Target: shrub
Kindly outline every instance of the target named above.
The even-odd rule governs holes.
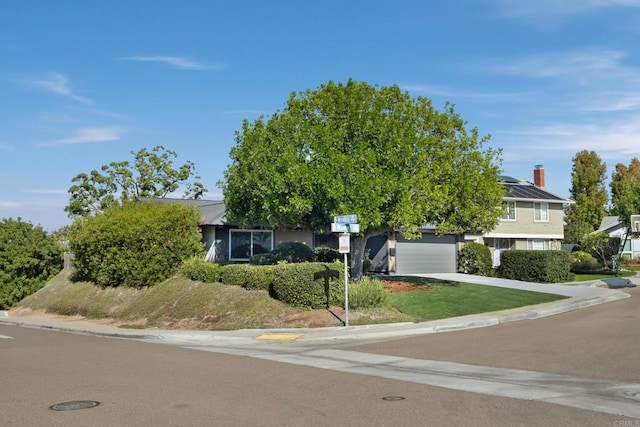
[[[249,264],[254,265],[273,265],[277,264],[277,259],[275,255],[271,253],[260,253],[252,256],[249,261]]]
[[[490,250],[488,247],[482,244],[474,242],[466,243],[460,251],[458,271],[462,273],[471,274],[477,274],[485,276],[490,274],[492,267],[492,262]]]
[[[264,290],[269,291],[271,290],[274,276],[275,267],[272,265],[261,265],[259,266],[250,266],[250,268],[246,270],[246,274],[244,287],[248,290]]]
[[[571,253],[570,258],[570,270],[576,272],[574,271],[583,272],[589,272],[598,270],[602,268],[601,264],[598,261],[594,256],[587,252],[583,251],[576,251]]]
[[[389,305],[390,301],[390,292],[384,288],[383,283],[379,280],[364,276],[357,282],[349,285],[349,308],[357,309],[358,308],[365,308],[384,307]]]
[[[297,242],[285,242],[280,244],[271,252],[278,262],[281,261],[285,261],[290,263],[315,262],[315,254],[313,249],[303,243]]]
[[[251,267],[250,265],[246,264],[229,264],[221,266],[221,275],[220,280],[224,285],[244,286],[246,282],[247,272]]]
[[[342,257],[338,250],[326,247],[318,247],[314,249],[317,262],[322,262],[331,263],[337,261],[341,261]]]
[[[343,276],[344,266],[340,262],[334,263],[313,263],[279,264],[274,267],[273,290],[278,300],[294,306],[312,308],[319,308],[337,304],[344,301],[344,282],[340,280]]]
[[[269,291],[272,285],[274,273],[274,266],[268,265],[231,264],[221,266],[221,282],[226,285],[242,286],[248,290],[256,290],[260,289]]]
[[[553,250],[546,251],[526,250],[508,250],[501,253],[501,264],[499,270],[500,276],[504,278],[536,282],[544,282],[548,283],[565,282],[571,280],[570,265],[570,255],[567,251]]]
[[[75,255],[74,264],[74,278],[89,281],[101,286],[128,286],[137,287],[156,284],[162,282],[179,269],[183,261],[193,256],[203,254],[204,250],[201,233],[198,224],[200,213],[195,207],[176,204],[162,204],[155,202],[134,201],[108,208],[104,213],[75,221],[69,234],[70,245]]]
[[[221,270],[219,264],[208,262],[200,256],[195,256],[184,261],[180,271],[184,276],[192,280],[199,281],[206,283],[211,283],[218,282],[220,279]]]
[[[63,258],[62,251],[51,236],[47,234],[42,227],[33,225],[18,218],[17,220],[7,219],[0,220],[0,309],[6,309],[27,296],[39,290],[48,280],[59,272],[62,266]]]

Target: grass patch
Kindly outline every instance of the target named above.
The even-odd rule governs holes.
[[[587,281],[591,281],[609,278],[616,277],[627,277],[634,276],[637,271],[632,270],[625,267],[621,269],[618,275],[612,272],[606,271],[607,272],[600,271],[602,272],[585,273],[575,274],[575,277],[573,281],[580,282]]]
[[[436,286],[434,290],[421,290],[392,293],[392,304],[401,312],[413,316],[418,320],[432,320],[508,309],[549,302],[565,298],[559,295],[473,284],[409,276],[393,276],[394,281],[404,281],[418,285]]]

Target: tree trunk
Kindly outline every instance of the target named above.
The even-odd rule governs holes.
[[[357,281],[362,277],[363,273],[363,263],[366,243],[368,239],[368,235],[353,235],[351,238],[351,258],[350,262],[351,266],[351,279]]]

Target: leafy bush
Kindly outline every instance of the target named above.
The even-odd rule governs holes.
[[[508,250],[501,253],[501,264],[499,270],[500,277],[525,281],[552,283],[571,281],[572,274],[570,272],[570,255],[567,251],[553,250],[546,251],[526,250]]]
[[[226,285],[232,285],[244,287],[249,290],[255,290],[260,289],[269,291],[273,282],[274,272],[274,266],[268,265],[231,264],[221,266],[221,282]]]
[[[324,262],[331,263],[337,261],[341,261],[342,257],[338,250],[326,247],[318,247],[314,249],[317,262]]]
[[[277,259],[275,255],[271,253],[260,253],[252,256],[249,261],[249,264],[254,265],[273,265],[277,264]]]
[[[357,282],[349,285],[349,307],[354,309],[359,308],[365,308],[384,307],[389,305],[390,301],[390,292],[384,288],[382,281],[365,276],[364,276]]]
[[[273,289],[277,299],[283,302],[294,306],[312,308],[319,308],[337,304],[344,300],[344,282],[339,279],[343,277],[344,266],[340,262],[334,263],[313,263],[279,264],[274,267]]]
[[[245,286],[247,274],[247,271],[252,267],[247,264],[228,264],[221,267],[221,275],[220,280],[223,284],[227,285],[236,286]]]
[[[6,309],[27,296],[39,290],[49,279],[57,274],[62,267],[63,257],[61,248],[56,244],[53,237],[47,234],[42,227],[33,225],[18,218],[17,220],[11,219],[3,219],[0,223],[0,309]]]
[[[490,274],[492,267],[492,262],[490,250],[488,247],[482,244],[474,242],[466,243],[460,251],[458,271],[462,273],[471,274],[477,274],[485,276]]]
[[[289,263],[294,263],[311,262],[315,261],[315,254],[313,249],[303,243],[297,242],[285,242],[280,244],[271,252],[277,261],[285,261]]]
[[[193,256],[203,254],[204,249],[198,223],[201,213],[194,207],[176,204],[166,204],[136,201],[127,203],[109,208],[103,213],[89,218],[76,220],[69,235],[70,245],[75,255],[74,264],[74,278],[89,281],[101,286],[126,286],[137,287],[156,284],[162,282],[178,270],[183,261]]]
[[[180,271],[184,276],[192,280],[199,281],[206,283],[219,282],[221,273],[219,264],[208,262],[200,256],[195,256],[184,261]]]
[[[587,272],[596,271],[602,268],[602,266],[594,256],[587,252],[583,251],[576,251],[571,253],[570,258],[570,270],[574,272]]]
[[[244,287],[248,290],[263,290],[270,291],[272,286],[274,275],[275,267],[271,265],[263,265],[259,266],[252,266],[246,271],[246,275]]]

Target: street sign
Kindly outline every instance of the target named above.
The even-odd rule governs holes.
[[[339,235],[339,253],[349,254],[350,250],[350,235],[347,233],[343,233]]]
[[[360,224],[356,223],[335,223],[335,222],[331,224],[331,231],[337,233],[359,233],[360,231]]]
[[[334,223],[343,223],[354,224],[358,222],[356,214],[352,214],[350,215],[334,216]]]

